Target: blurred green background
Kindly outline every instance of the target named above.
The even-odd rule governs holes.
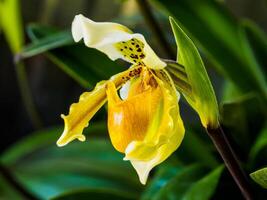
[[[1,156],[0,179],[0,199],[132,199],[196,199],[200,200],[213,199],[243,199],[227,170],[223,168],[222,162],[205,132],[201,127],[197,116],[182,98],[181,103],[181,110],[186,129],[186,135],[181,147],[169,159],[154,170],[146,186],[140,184],[136,173],[128,163],[122,160],[123,155],[116,152],[109,141],[106,126],[106,112],[105,107],[95,116],[86,131],[87,141],[82,143],[76,141],[63,148],[58,148],[55,144],[63,129],[63,121],[60,117],[61,113],[67,114],[70,104],[77,101],[79,96],[83,91],[92,89],[98,81],[109,78],[113,74],[128,67],[121,61],[112,62],[103,54],[73,42],[70,33],[71,22],[76,14],[82,14],[96,21],[109,21],[121,23],[144,35],[158,55],[163,58],[175,59],[176,45],[167,16],[173,16],[195,43],[201,54],[215,90],[220,106],[222,125],[230,141],[237,153],[247,174],[251,173],[267,165],[267,128],[266,124],[267,104],[266,70],[267,66],[267,0],[227,0],[223,1],[207,0],[148,0],[150,10],[158,23],[171,51],[163,47],[155,32],[147,20],[145,13],[142,9],[142,1],[128,0],[23,0],[0,0],[0,93],[1,131],[0,150]],[[250,179],[258,199],[265,199],[266,191]],[[267,187],[261,177],[266,181],[267,171],[255,179],[264,187]],[[25,195],[22,190],[29,192]]]

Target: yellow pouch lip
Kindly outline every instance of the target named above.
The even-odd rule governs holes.
[[[154,114],[156,106],[159,102],[161,92],[158,86],[154,87],[146,85],[151,80],[149,79],[154,77],[150,74],[146,74],[149,78],[143,77],[145,73],[144,71],[137,80],[133,80],[133,84],[129,87],[130,93],[126,99],[122,100],[118,95],[115,87],[113,83],[109,81],[107,90],[108,102],[108,127],[111,140],[114,148],[120,152],[124,153],[125,149],[129,143],[135,140],[140,141],[145,137],[146,131]],[[147,82],[147,83],[142,82],[144,81]]]

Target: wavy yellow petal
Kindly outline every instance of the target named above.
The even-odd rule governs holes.
[[[108,82],[112,82],[116,88],[122,87],[121,86],[130,75],[135,73],[138,68],[133,67],[123,72],[118,74],[111,77],[109,81],[102,81],[97,84],[93,91],[83,93],[80,97],[79,102],[71,105],[68,116],[62,115],[65,125],[64,131],[59,139],[58,138],[57,145],[59,146],[63,146],[75,139],[82,141],[84,141],[85,137],[82,133],[84,128],[88,126],[89,121],[99,109],[103,106],[106,101],[106,88]]]
[[[59,146],[63,146],[75,139],[79,139],[80,141],[84,141],[85,137],[82,133],[84,128],[88,126],[89,121],[99,109],[103,106],[106,101],[106,91],[105,93],[106,82],[104,81],[98,84],[92,92],[85,92],[81,95],[78,103],[75,103],[71,105],[69,112],[70,113],[66,116],[62,114],[61,117],[64,119],[65,127],[64,131],[62,135],[57,142],[58,147]]]

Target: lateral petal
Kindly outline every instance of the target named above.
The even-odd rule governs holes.
[[[99,109],[103,106],[106,101],[106,94],[105,89],[106,85],[106,81],[100,81],[92,92],[85,92],[80,96],[79,101],[78,103],[75,103],[70,106],[69,114],[66,116],[62,114],[61,117],[63,118],[65,125],[64,131],[60,138],[58,139],[57,144],[59,146],[63,146],[75,139],[77,139],[81,141],[85,141],[85,137],[82,133],[84,128],[88,126],[89,122],[89,121]]]
[[[60,138],[58,139],[57,144],[59,146],[63,146],[75,139],[77,139],[81,141],[85,141],[85,137],[82,133],[84,128],[87,127],[89,122],[94,115],[105,103],[107,99],[106,96],[106,88],[108,82],[112,82],[116,88],[120,88],[121,86],[132,71],[136,70],[134,67],[113,76],[107,81],[102,81],[98,83],[94,89],[90,92],[85,92],[81,95],[78,103],[75,103],[70,106],[69,114],[67,116],[61,115],[64,120],[65,126],[64,130]]]

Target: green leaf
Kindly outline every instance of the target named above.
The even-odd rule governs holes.
[[[258,63],[261,67],[262,70],[265,70],[265,74],[267,72],[266,70],[267,60],[266,62],[267,52],[267,37],[265,33],[254,23],[253,22],[248,20],[244,20],[241,25],[241,27],[243,30],[243,34],[245,34],[245,36],[254,56]]]
[[[79,200],[89,200],[87,199],[102,200],[106,199],[111,200],[131,200],[136,199],[128,195],[126,192],[126,194],[122,192],[118,193],[108,189],[96,189],[92,190],[89,190],[73,191],[69,193],[65,193],[59,196],[52,198],[52,200],[74,200],[72,199]]]
[[[182,169],[179,165],[176,164],[175,166],[171,165],[168,164],[168,160],[167,162],[165,162],[161,165],[158,168],[155,175],[152,180],[152,182],[151,180],[143,193],[142,192],[141,200],[151,200],[160,189],[173,177],[179,173]]]
[[[245,26],[249,24],[249,23],[244,21],[239,27],[240,33],[240,38],[242,42],[241,44],[242,44],[241,48],[242,48],[244,56],[244,60],[247,60],[247,66],[249,72],[250,70],[251,74],[249,75],[253,77],[258,81],[259,85],[258,86],[262,88],[258,88],[262,91],[263,95],[265,101],[267,97],[267,86],[264,74],[262,70],[267,67],[266,66],[266,65],[261,67],[258,62],[256,57],[254,53],[248,37],[247,31],[245,27]],[[266,45],[266,43],[264,44],[263,42],[263,45]],[[257,88],[253,89],[256,90]],[[265,42],[267,41],[262,41]]]
[[[0,175],[0,199],[3,200],[13,199],[20,200],[24,200],[24,198],[8,183],[7,182],[1,174]]]
[[[10,148],[3,153],[0,157],[0,161],[7,165],[15,165],[15,164],[19,159],[25,155],[30,154],[36,151],[41,148],[44,148],[56,142],[63,130],[63,128],[61,127],[51,127],[53,128],[48,128],[44,130],[37,131],[26,137],[22,140],[16,143]],[[106,133],[107,129],[106,124],[105,122],[95,122],[83,131],[85,135],[94,136],[98,136],[104,133]]]
[[[3,4],[0,0],[0,33],[1,35],[2,27],[2,14],[1,16],[2,10],[3,9],[2,6],[3,8],[2,4]]]
[[[267,168],[263,168],[261,169],[256,171],[250,174],[250,176],[253,180],[264,188],[267,189]]]
[[[240,91],[235,85],[235,84],[228,80],[227,79],[224,83],[223,87],[222,96],[221,100],[222,102],[231,101],[235,99],[241,97],[239,96],[243,96],[242,92],[240,92]]]
[[[216,167],[219,164],[214,155],[212,154],[213,152],[211,147],[213,147],[212,145],[201,138],[198,136],[203,133],[193,131],[189,128],[187,128],[185,136],[181,145],[176,153],[179,159],[181,160],[187,165],[191,163],[199,163],[207,167],[212,168]],[[207,138],[209,142],[209,138]]]
[[[172,199],[190,199],[207,200],[211,198],[214,193],[219,180],[221,174],[224,168],[221,166],[212,171],[207,173],[207,169],[204,168],[199,165],[191,165],[181,170],[167,182],[161,185],[161,188],[150,199],[156,200],[167,199],[165,200]]]
[[[196,111],[199,115],[202,123],[204,127],[208,126],[213,128],[218,126],[218,107],[215,95],[210,81],[201,58],[195,46],[191,40],[178,25],[173,18],[170,18],[170,21],[175,38],[178,49],[177,62],[183,66],[188,79],[188,83],[191,85],[192,91],[192,97],[190,97],[185,94],[184,95],[186,99],[189,103]],[[167,69],[168,72],[168,66]]]
[[[251,150],[249,154],[249,161],[250,165],[256,165],[254,164],[261,165],[266,164],[267,146],[267,125],[265,125],[265,126],[261,131],[255,142],[252,146]]]
[[[27,46],[17,55],[18,59],[23,59],[27,58],[43,53],[50,50],[68,45],[73,44],[74,42],[72,38],[71,33],[68,31],[63,31],[61,32],[57,32],[34,42],[31,44]]]
[[[224,168],[222,167],[224,166],[220,166],[195,183],[188,191],[185,196],[184,199],[192,199],[197,200],[195,199],[202,200],[209,200],[212,196],[215,191],[220,178],[222,172]],[[204,191],[206,192],[203,192]]]
[[[19,0],[4,0],[0,2],[0,26],[13,53],[16,53],[21,50],[22,47],[24,42],[24,36],[23,31],[22,20],[20,11]]]
[[[261,106],[259,97],[252,93],[240,96],[231,100],[222,102],[220,112],[221,119],[221,123],[228,132],[229,132],[239,145],[248,151],[248,149],[255,138],[259,130],[264,122],[264,115],[262,112],[263,108]],[[255,133],[252,136],[251,132]],[[242,140],[239,139],[242,138]]]
[[[182,0],[178,1],[168,0],[153,0],[165,10],[167,15],[173,16],[190,36],[201,49],[209,59],[225,77],[230,79],[241,91],[246,92],[255,90],[264,97],[265,104],[267,99],[266,81],[264,81],[263,75],[257,65],[253,61],[249,60],[251,57],[247,55],[247,46],[242,42],[244,42],[240,37],[240,26],[238,22],[228,11],[221,1],[207,0],[197,1],[199,0]]]
[[[79,142],[74,142],[63,148],[56,147],[56,139],[60,136],[62,129],[55,128],[42,131],[32,135],[24,140],[16,144],[1,157],[1,161],[10,169],[18,180],[29,190],[38,196],[43,199],[48,199],[66,192],[70,192],[74,190],[85,189],[109,189],[115,192],[129,193],[131,197],[137,198],[141,190],[141,185],[138,180],[136,173],[129,163],[123,161],[123,155],[114,150],[110,142],[105,139],[92,137],[88,137],[88,141],[83,143]],[[91,126],[87,128],[88,135],[97,134],[108,131],[102,125],[97,127]]]
[[[70,35],[65,32],[60,32],[50,27],[46,27],[37,25],[33,25],[28,27],[28,36],[32,39],[33,43],[28,47],[23,50],[20,54],[22,58],[36,55],[39,53],[45,53],[49,59],[62,69],[62,70],[73,78],[84,87],[88,88],[88,87],[92,88],[95,84],[101,80],[110,78],[113,75],[123,70],[121,66],[112,61],[105,55],[97,50],[86,47],[83,43],[72,43],[70,40]],[[61,39],[58,41],[59,37]]]

